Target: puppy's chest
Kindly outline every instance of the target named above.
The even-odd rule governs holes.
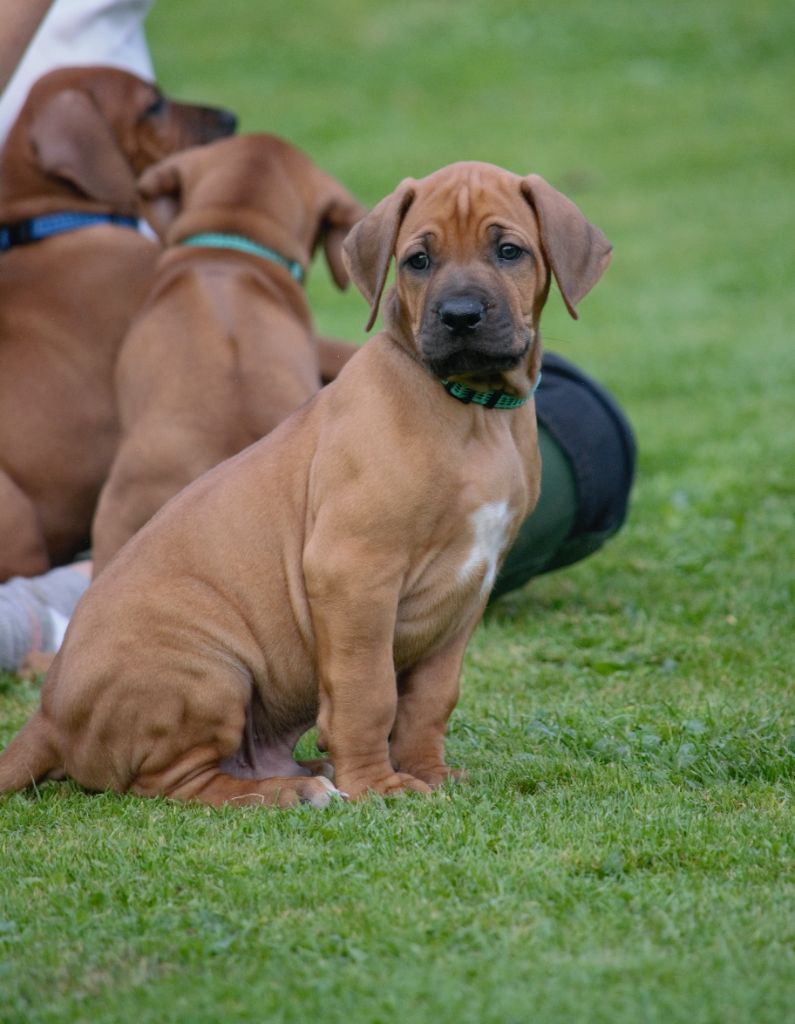
[[[474,507],[461,511],[448,536],[431,546],[408,584],[399,606],[395,648],[397,663],[407,662],[428,650],[443,643],[457,632],[485,602],[493,586],[503,558],[516,533],[520,515],[507,500],[487,500]]]
[[[476,587],[480,597],[486,597],[494,584],[499,566],[513,532],[515,515],[511,510],[508,501],[487,501],[470,513],[462,537],[464,558],[459,551],[451,552],[451,566],[463,591],[468,591]]]

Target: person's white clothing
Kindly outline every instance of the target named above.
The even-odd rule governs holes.
[[[7,86],[0,97],[0,146],[3,143],[22,106],[33,83],[49,71],[65,66],[107,65],[128,71],[152,82],[155,77],[151,58],[143,28],[143,23],[154,0],[55,0],[38,29]]]

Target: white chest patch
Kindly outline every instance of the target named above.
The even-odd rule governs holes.
[[[474,540],[468,556],[459,569],[459,580],[466,582],[485,566],[485,574],[481,584],[481,594],[487,593],[493,585],[496,577],[499,559],[507,543],[509,530],[513,517],[506,501],[485,503],[470,516],[469,522],[474,535]]]

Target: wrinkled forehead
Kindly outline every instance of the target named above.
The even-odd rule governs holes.
[[[415,197],[405,216],[398,239],[398,249],[424,237],[458,249],[478,247],[498,228],[519,232],[530,241],[538,239],[537,220],[521,189],[522,177],[489,164],[467,163],[449,166],[417,182],[415,188]]]

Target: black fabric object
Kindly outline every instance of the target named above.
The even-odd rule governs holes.
[[[555,353],[545,353],[542,365],[542,380],[536,396],[537,419],[568,456],[574,477],[578,500],[578,509],[569,539],[574,539],[584,534],[614,534],[626,519],[630,491],[635,473],[636,443],[633,431],[624,412],[607,390],[572,363]]]
[[[535,397],[542,463],[541,492],[536,509],[524,522],[513,545],[507,555],[491,595],[491,600],[518,588],[536,576],[575,563],[600,549],[625,521],[636,462],[636,440],[626,415],[609,392],[569,361],[553,353],[544,354],[541,382]]]

